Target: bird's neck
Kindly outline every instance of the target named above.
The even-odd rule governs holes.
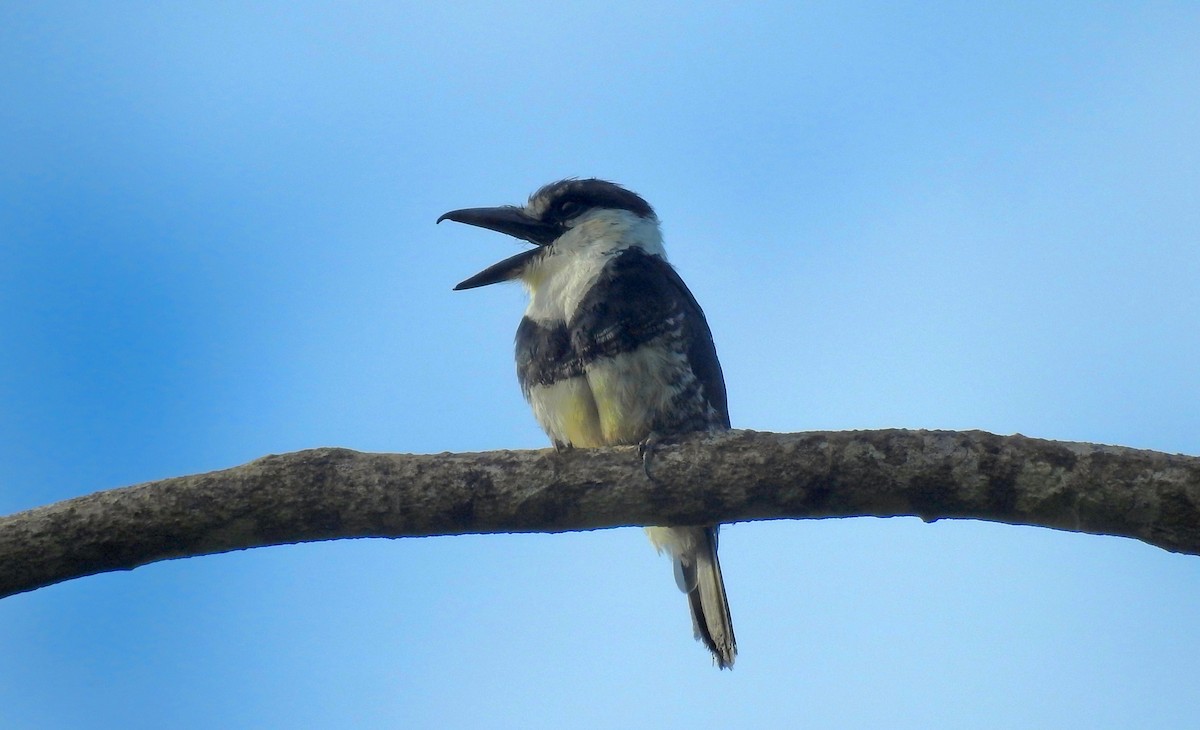
[[[639,248],[647,253],[666,258],[658,222],[653,218],[644,218],[622,210],[604,210],[585,217],[549,247],[540,259],[526,269],[521,278],[531,297],[525,315],[537,322],[568,322],[581,301],[610,262],[626,249]]]

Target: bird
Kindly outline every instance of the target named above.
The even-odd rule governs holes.
[[[690,433],[730,429],[725,382],[708,323],[696,299],[667,259],[658,216],[640,195],[616,183],[594,178],[569,178],[541,186],[524,205],[457,209],[437,218],[507,234],[535,246],[495,264],[454,286],[455,291],[518,280],[528,292],[528,304],[514,338],[519,385],[536,419],[557,450],[638,444],[644,454],[661,440]],[[727,596],[717,554],[719,525],[645,528],[652,545],[672,559],[677,586],[687,595],[695,637],[707,647],[719,669],[732,668],[737,652]]]

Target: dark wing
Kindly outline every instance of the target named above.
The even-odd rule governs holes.
[[[581,363],[585,364],[601,357],[610,357],[633,350],[661,336],[679,337],[701,391],[700,395],[717,414],[717,425],[728,428],[730,424],[724,380],[709,327],[699,304],[674,269],[663,259],[638,248],[630,248],[620,253],[605,269],[578,307],[569,328],[573,332],[572,347]]]
[[[724,428],[730,428],[726,388],[714,341],[705,316],[698,302],[673,267],[664,260],[654,257],[659,261],[664,274],[678,293],[679,299],[678,306],[684,317],[684,336],[688,344],[688,354],[694,373],[701,384],[706,398],[718,415]]]

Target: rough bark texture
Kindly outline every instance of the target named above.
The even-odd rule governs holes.
[[[635,448],[421,455],[362,453],[344,449],[324,448],[266,457],[231,469],[104,491],[0,518],[0,597],[99,572],[129,569],[155,561],[269,545],[352,537],[389,537],[509,532],[557,532],[629,525],[679,525],[764,519],[915,515],[924,519],[969,518],[1135,538],[1170,551],[1200,554],[1200,458],[1107,446],[1057,442],[981,432],[885,431],[780,434],[740,431],[701,436],[655,448],[648,481]]]

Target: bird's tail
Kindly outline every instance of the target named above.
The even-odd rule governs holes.
[[[659,550],[667,550],[673,559],[676,581],[680,589],[687,595],[693,623],[694,634],[713,654],[715,662],[720,669],[732,668],[737,652],[730,611],[717,552],[717,527],[687,527],[683,528],[646,528],[651,540]]]

